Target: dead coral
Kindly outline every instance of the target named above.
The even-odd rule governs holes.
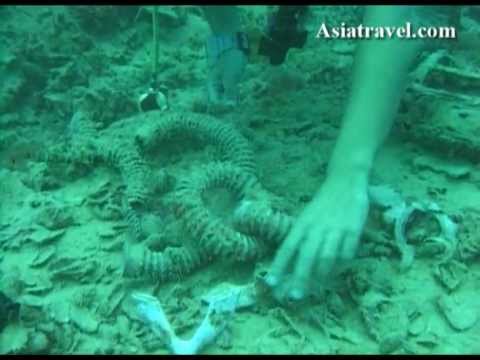
[[[22,173],[21,178],[23,184],[28,187],[34,190],[39,191],[45,191],[57,189],[61,186],[61,182],[52,173],[51,169],[47,163],[43,162],[30,162],[29,170],[28,173]]]
[[[89,194],[86,200],[86,205],[90,207],[95,216],[102,220],[112,221],[122,219],[122,193],[119,186],[116,186],[109,181],[105,181],[98,186],[93,192]]]
[[[126,185],[125,195],[129,203],[133,205],[142,205],[147,201],[148,197],[152,190],[150,185],[154,185],[148,181],[149,179],[149,169],[141,155],[133,142],[125,142],[112,140],[105,137],[102,141],[98,143],[98,151],[101,156],[106,162],[119,170],[121,174],[123,183]]]
[[[53,281],[71,281],[82,284],[92,282],[98,274],[100,262],[87,256],[77,258],[69,256],[63,256],[55,259],[49,263],[48,268],[50,275],[50,279]]]
[[[137,106],[127,88],[114,85],[107,79],[102,79],[94,89],[87,88],[79,100],[78,105],[80,109],[88,114],[89,118],[95,123],[95,127],[104,129],[114,122],[121,118],[132,116],[137,112]],[[72,83],[70,81],[65,83]]]
[[[38,212],[36,217],[37,223],[50,230],[57,230],[67,228],[74,225],[74,218],[73,211],[72,207],[50,201]]]
[[[444,51],[439,51],[430,55],[419,65],[414,74],[416,81],[412,83],[409,93],[409,102],[412,106],[401,114],[400,119],[396,125],[399,133],[410,141],[414,141],[431,150],[438,153],[447,154],[451,157],[467,159],[477,163],[480,150],[480,144],[475,134],[479,132],[478,122],[472,120],[478,117],[478,108],[479,98],[476,91],[480,83],[480,75],[475,71],[471,70],[474,66],[462,63],[461,56],[453,56]]]
[[[398,352],[407,338],[409,321],[407,314],[401,303],[387,297],[382,293],[375,291],[369,291],[361,297],[361,312],[364,323],[369,333],[379,344],[379,352],[386,353]]]
[[[463,217],[459,232],[459,244],[458,248],[459,256],[463,261],[470,261],[476,259],[480,256],[480,214],[476,211],[465,211],[465,215]]]
[[[0,352],[3,354],[18,354],[25,353],[28,349],[29,331],[25,328],[18,324],[9,324],[3,331],[0,335]]]
[[[90,6],[70,6],[68,10],[77,22],[82,30],[94,35],[109,34],[118,31],[129,22],[133,23],[134,17],[138,7],[126,6],[128,7],[107,5],[101,6]],[[132,17],[128,17],[129,14]]]

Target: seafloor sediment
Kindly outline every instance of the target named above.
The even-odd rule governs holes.
[[[284,65],[275,68],[255,58],[249,64],[240,89],[240,106],[228,112],[210,108],[205,99],[206,64],[203,44],[209,30],[200,8],[193,6],[159,6],[159,79],[168,88],[169,110],[138,114],[137,99],[150,85],[152,37],[150,9],[133,6],[1,6],[0,40],[4,49],[0,55],[0,199],[0,354],[167,354],[161,339],[137,317],[130,294],[141,291],[158,297],[178,336],[189,337],[199,324],[206,309],[200,298],[223,282],[240,285],[258,282],[296,217],[322,183],[348,95],[355,43],[351,41],[321,41],[311,38],[303,49],[292,49]],[[394,188],[406,204],[425,203],[456,223],[455,239],[446,236],[433,213],[418,211],[396,227],[384,219],[385,207],[373,205],[357,258],[326,287],[299,306],[281,305],[258,283],[256,303],[235,313],[223,336],[202,351],[209,353],[241,354],[436,353],[479,353],[480,281],[480,159],[480,60],[477,49],[449,46],[425,52],[419,57],[393,129],[375,164],[371,183]],[[314,7],[308,25],[312,31],[323,20],[355,23],[361,20],[361,7]],[[264,6],[241,7],[245,29],[253,34],[267,12]],[[460,30],[480,29],[478,11],[465,6]],[[408,249],[412,250],[407,269],[401,266]],[[395,228],[404,231],[401,243]]]

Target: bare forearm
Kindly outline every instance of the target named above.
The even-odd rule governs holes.
[[[205,16],[214,34],[221,34],[238,32],[241,26],[240,21],[240,15],[237,6],[220,6],[214,5],[212,6],[202,6]]]
[[[415,40],[391,38],[393,39],[361,40],[357,51],[350,98],[344,115],[342,129],[336,144],[329,167],[329,172],[340,172],[353,173],[368,178],[376,153],[390,130],[395,116],[406,84],[409,67],[422,46],[421,42]],[[367,9],[365,20],[366,25],[397,26],[409,20],[409,8],[397,6],[372,6]]]

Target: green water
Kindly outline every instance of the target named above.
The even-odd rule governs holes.
[[[480,11],[478,6],[397,7],[333,6],[224,6],[0,6],[0,242],[0,354],[479,354],[480,198],[480,91]]]

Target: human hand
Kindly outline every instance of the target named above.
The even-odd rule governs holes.
[[[269,272],[265,280],[274,290],[282,288],[280,297],[286,296],[290,300],[301,300],[310,289],[313,282],[324,281],[339,262],[352,259],[357,249],[361,233],[367,217],[369,205],[367,187],[367,180],[360,176],[342,176],[329,176],[315,197],[301,214],[277,253]],[[292,276],[288,275],[293,270]]]
[[[208,98],[209,102],[215,106],[226,106],[228,107],[237,105],[238,101],[238,86],[243,75],[247,62],[247,56],[241,49],[232,48],[219,55],[217,60],[212,63],[209,68],[209,72],[207,84]]]

